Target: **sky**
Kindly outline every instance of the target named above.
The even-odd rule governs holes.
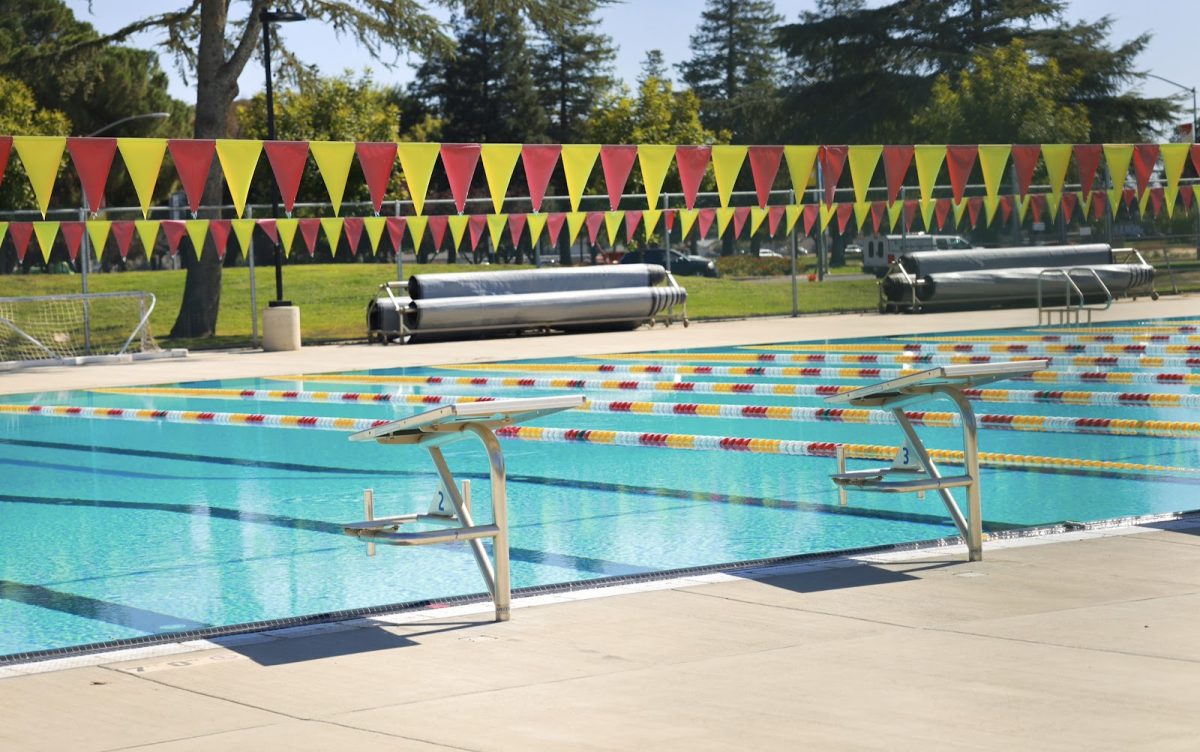
[[[1093,20],[1105,14],[1114,17],[1112,43],[1120,43],[1147,31],[1154,35],[1147,51],[1139,59],[1139,69],[1167,78],[1188,88],[1200,86],[1200,67],[1194,46],[1196,29],[1200,29],[1200,2],[1193,0],[1069,0],[1068,18]],[[706,0],[625,0],[601,11],[602,31],[612,37],[618,47],[616,75],[632,84],[648,49],[660,49],[670,68],[690,57],[689,38],[697,29]],[[338,38],[330,27],[316,20],[280,25],[281,33],[289,46],[305,62],[316,65],[324,75],[338,74],[347,68],[358,71],[369,67],[380,84],[408,83],[420,61],[402,56],[389,68],[357,47],[352,39]],[[88,0],[66,0],[77,16],[104,32],[111,32],[135,19],[183,7],[183,0],[92,0],[90,12]],[[243,97],[262,91],[264,79],[261,63],[254,59],[238,81]],[[161,64],[171,77],[171,95],[194,104],[194,90],[184,83],[171,60],[164,56]],[[776,9],[790,21],[815,7],[815,0],[775,0]],[[1139,88],[1147,96],[1170,96],[1180,93],[1179,87],[1148,78]],[[129,41],[133,45],[151,49],[162,36],[145,32]],[[233,0],[233,13],[244,12],[248,2]],[[1183,100],[1190,107],[1190,96]]]

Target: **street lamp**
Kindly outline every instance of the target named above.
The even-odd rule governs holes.
[[[105,132],[117,126],[131,121],[143,119],[166,119],[170,118],[170,113],[166,112],[152,112],[136,115],[128,116],[109,123],[101,128],[86,135],[85,137],[93,137]]]
[[[1193,101],[1192,112],[1191,142],[1196,143],[1197,139],[1196,129],[1198,124],[1197,115],[1197,92],[1196,87],[1189,87],[1155,74],[1151,73],[1143,73],[1144,76],[1159,80],[1183,90],[1191,93]]]
[[[274,23],[287,23],[307,20],[303,13],[291,11],[272,11],[264,8],[258,15],[263,29],[266,107],[267,113],[267,138],[271,141],[276,140],[271,65],[270,25]],[[283,300],[282,253],[280,245],[276,243],[274,260],[275,264],[276,299],[270,302],[270,307],[291,306],[290,301]],[[278,218],[279,214],[278,189],[272,195],[272,218]]]

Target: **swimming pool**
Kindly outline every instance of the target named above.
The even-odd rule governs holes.
[[[438,483],[422,450],[347,442],[350,428],[427,410],[439,401],[583,392],[589,408],[541,418],[506,441],[514,588],[527,588],[948,537],[957,532],[937,499],[851,493],[849,506],[839,507],[828,444],[864,445],[858,455],[880,454],[899,443],[899,430],[875,413],[830,409],[823,398],[840,386],[859,386],[933,363],[1028,356],[1051,357],[1050,372],[1034,381],[1007,381],[975,394],[982,451],[1002,454],[983,471],[984,526],[991,531],[1193,509],[1200,430],[1200,331],[1195,322],[1165,320],[1086,329],[1057,328],[803,343],[415,369],[192,383],[170,387],[42,393],[7,397],[0,418],[0,625],[0,661],[23,660],[53,651],[422,601],[442,602],[482,590],[469,550],[461,545],[382,550],[368,559],[361,543],[341,535],[341,523],[362,518],[362,489],[373,488],[379,515],[423,509]],[[487,509],[486,465],[473,446],[453,445],[445,451],[458,476],[475,480],[476,509]],[[932,447],[958,448],[959,432],[935,404],[917,420]]]

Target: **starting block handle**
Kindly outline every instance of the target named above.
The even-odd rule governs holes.
[[[364,492],[364,506],[365,520],[369,521],[374,520],[374,504],[373,489],[366,489]],[[367,556],[376,556],[376,547],[374,543],[367,543]]]

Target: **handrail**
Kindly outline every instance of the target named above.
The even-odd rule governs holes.
[[[1043,269],[1038,273],[1036,295],[1038,311],[1038,325],[1042,325],[1042,314],[1046,313],[1046,325],[1051,324],[1051,314],[1057,311],[1060,315],[1060,323],[1066,323],[1073,312],[1075,323],[1079,323],[1079,314],[1083,311],[1088,311],[1087,322],[1090,323],[1092,311],[1109,310],[1114,299],[1109,289],[1094,268],[1086,266],[1077,267],[1063,268],[1056,267]],[[1101,307],[1087,306],[1085,295],[1071,276],[1077,272],[1088,274],[1093,278],[1105,295],[1105,304]],[[1060,307],[1043,305],[1043,281],[1049,277],[1061,274],[1064,281],[1064,304]],[[1072,303],[1072,289],[1079,297],[1078,306]]]

